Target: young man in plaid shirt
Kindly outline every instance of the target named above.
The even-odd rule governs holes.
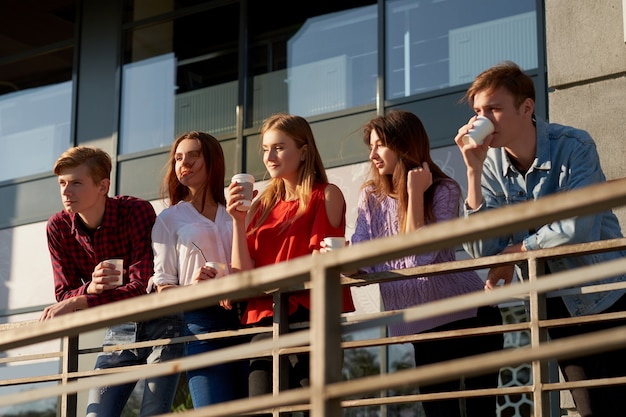
[[[153,254],[151,244],[151,232],[156,216],[154,209],[148,201],[129,196],[108,197],[112,161],[108,153],[96,148],[80,146],[68,149],[55,163],[53,171],[57,175],[64,210],[52,215],[47,224],[47,235],[53,270],[57,303],[46,308],[42,314],[42,320],[111,302],[146,294],[147,283],[153,273]],[[115,345],[182,336],[181,316],[175,315],[143,322],[130,322],[113,325],[106,330],[104,345]],[[159,362],[180,357],[182,353],[182,344],[169,345],[101,353],[97,359],[95,369],[102,369]],[[175,374],[146,379],[140,416],[151,416],[170,412],[179,377]],[[91,389],[87,413],[89,417],[119,417],[136,384],[134,383]],[[104,260],[121,257],[124,261],[123,285],[116,285],[119,274],[114,265]]]

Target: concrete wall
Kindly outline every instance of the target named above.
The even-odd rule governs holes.
[[[546,11],[547,83],[550,90],[548,98],[550,121],[574,126],[588,131],[596,141],[603,169],[608,179],[626,178],[626,148],[623,143],[626,130],[626,15],[624,11],[626,0],[545,0]],[[561,396],[561,405],[571,417],[577,415],[570,394],[564,391]],[[621,207],[614,210],[620,221],[622,230],[626,232],[626,207]]]
[[[625,14],[626,0],[546,0],[546,33],[549,97],[549,117],[551,122],[571,125],[588,131],[596,141],[604,171],[608,179],[626,178],[626,148],[623,143],[626,130],[626,71]],[[615,209],[623,229],[626,230],[626,207]]]

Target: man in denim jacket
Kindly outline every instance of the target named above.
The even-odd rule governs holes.
[[[480,212],[606,181],[593,139],[587,132],[572,127],[547,123],[534,116],[535,93],[533,81],[513,62],[504,62],[486,70],[477,77],[466,93],[466,98],[476,113],[458,132],[455,140],[461,151],[467,168],[468,188],[465,209],[465,216]],[[618,220],[611,210],[595,214],[557,221],[529,231],[521,231],[510,235],[470,242],[464,245],[465,250],[473,257],[510,253],[622,237]],[[547,299],[548,318],[578,316],[626,310],[626,290],[614,290],[608,292],[562,296]],[[558,361],[566,380],[571,381],[626,375],[626,348],[621,350]],[[626,396],[626,384],[612,387],[571,390],[580,417],[624,415],[623,400]],[[558,272],[626,256],[626,251],[551,260],[547,262],[546,272]],[[479,114],[491,119],[495,129],[485,140],[482,145],[464,144],[463,139]],[[623,320],[607,323],[595,323],[550,329],[550,337],[554,339],[625,325]],[[485,289],[490,291],[502,280],[506,286],[513,280],[514,265],[493,267],[488,273]],[[625,281],[626,274],[596,282],[600,284]]]

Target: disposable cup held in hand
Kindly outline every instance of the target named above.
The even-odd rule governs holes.
[[[342,248],[346,246],[346,241],[344,237],[328,237],[324,238],[325,242],[327,251],[329,251]]]
[[[254,176],[249,174],[241,173],[233,176],[231,182],[235,182],[242,186],[243,188],[242,192],[245,197],[242,201],[242,205],[237,206],[237,210],[242,211],[247,211],[250,209],[253,193]]]
[[[217,272],[215,278],[223,277],[225,275],[226,265],[223,263],[210,261],[205,263],[205,266],[214,268]]]
[[[118,280],[115,282],[109,282],[118,286],[119,286],[123,284],[123,271],[124,263],[123,259],[108,259],[104,261],[104,262],[115,265],[115,269],[121,272],[121,274],[117,276]]]
[[[467,145],[467,144],[474,143],[481,146],[485,138],[494,131],[494,127],[491,121],[487,117],[483,116],[478,116],[476,120],[473,123],[473,127],[469,131],[463,138],[463,143]]]

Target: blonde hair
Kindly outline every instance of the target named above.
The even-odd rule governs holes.
[[[306,148],[304,159],[298,169],[298,182],[295,190],[299,206],[295,215],[284,224],[283,230],[296,219],[302,215],[311,199],[314,183],[327,184],[328,180],[310,125],[305,119],[299,116],[282,113],[277,113],[266,119],[261,128],[261,137],[270,130],[278,130],[293,139],[298,149]],[[283,178],[272,178],[265,189],[252,206],[251,213],[258,214],[257,220],[248,233],[252,233],[262,225],[271,211],[280,200],[285,197],[285,186]]]

